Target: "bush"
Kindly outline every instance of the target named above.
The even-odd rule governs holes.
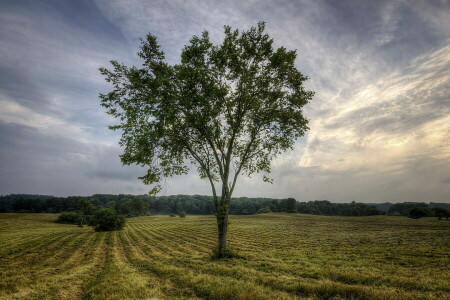
[[[56,220],[55,221],[56,223],[73,224],[80,224],[81,220],[81,216],[79,213],[73,212],[65,212],[61,214],[60,214]]]
[[[94,215],[84,215],[84,223],[82,224],[86,224],[90,226],[95,226],[95,224]]]
[[[261,208],[255,213],[260,214],[264,213],[268,213],[272,212],[270,208],[267,206]]]
[[[443,208],[439,207],[435,207],[431,209],[433,210],[434,216],[438,218],[440,221],[442,218],[446,218],[448,220],[450,216],[450,212],[447,210]]]
[[[417,219],[428,216],[429,214],[428,209],[425,208],[420,206],[419,206],[412,208],[409,212],[409,217],[412,218]]]
[[[121,215],[117,214],[116,210],[105,208],[97,210],[91,219],[90,225],[95,226],[95,231],[107,231],[120,230],[124,228],[125,222],[125,217]]]
[[[174,214],[170,214],[170,217],[176,217],[176,215]]]
[[[182,218],[186,217],[186,212],[182,211],[180,212],[178,212],[178,216]]]

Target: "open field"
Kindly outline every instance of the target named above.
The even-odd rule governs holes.
[[[214,216],[189,216],[185,219],[162,216],[141,217],[129,219],[125,229],[119,232],[96,233],[91,227],[81,227],[52,223],[57,214],[0,214],[0,299],[347,299],[450,299],[450,221],[427,219],[414,220],[398,217],[328,217],[294,214],[270,214],[247,216],[231,216],[230,243],[244,258],[213,262],[209,257],[216,242],[216,227]]]

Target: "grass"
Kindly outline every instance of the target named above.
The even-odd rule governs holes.
[[[216,245],[216,227],[214,216],[189,216],[185,218],[171,218],[167,216],[128,218],[125,230],[113,232],[94,232],[92,228],[53,223],[57,214],[0,214],[0,299],[450,299],[450,221],[430,219],[413,220],[400,217],[328,217],[294,214],[268,214],[249,216],[231,216],[230,245],[241,257],[222,260],[211,260],[211,252]]]

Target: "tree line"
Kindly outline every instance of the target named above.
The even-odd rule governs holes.
[[[449,219],[450,215],[449,207],[450,209],[450,204],[440,203],[432,203],[428,204],[424,203],[405,202],[403,203],[397,203],[390,206],[387,210],[387,214],[393,216],[405,216],[416,219],[424,217],[428,217],[435,216],[440,220],[443,218]]]
[[[176,195],[166,196],[97,194],[90,196],[80,196],[58,197],[43,195],[13,194],[0,197],[0,212],[23,212],[46,213],[56,213],[78,211],[81,203],[86,201],[94,207],[114,209],[118,214],[130,217],[154,214],[175,215],[182,213],[194,215],[210,215],[215,213],[214,203],[211,196],[199,195]],[[408,202],[400,203],[366,204],[354,202],[348,203],[335,203],[325,200],[318,200],[306,202],[299,202],[292,198],[283,199],[238,197],[231,200],[230,213],[234,215],[248,215],[271,212],[303,213],[307,214],[333,216],[366,216],[377,215],[408,216],[414,218],[428,216],[435,216],[439,218],[448,218],[448,204],[442,203],[422,203]]]
[[[80,196],[56,197],[45,195],[12,194],[0,197],[0,212],[7,212],[61,213],[79,210],[79,202],[86,201],[95,207],[106,208],[112,208],[120,214],[129,217],[153,214],[176,214],[183,212],[190,214],[214,214],[214,204],[211,196],[197,195],[176,195],[166,196],[97,194],[90,196]],[[248,215],[269,212],[277,212],[300,213],[333,216],[364,216],[386,214],[371,205],[356,202],[348,203],[332,203],[326,200],[303,202],[299,202],[292,198],[283,199],[238,197],[231,200],[230,213],[236,215]],[[388,214],[395,215],[408,215],[410,209],[416,205],[428,207],[427,215],[432,215],[433,211],[424,203],[399,203],[390,206]]]

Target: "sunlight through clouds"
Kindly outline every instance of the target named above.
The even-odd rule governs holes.
[[[394,73],[376,83],[358,91],[349,99],[345,105],[341,105],[334,109],[334,118],[312,120],[311,127],[305,152],[300,162],[300,166],[329,165],[337,160],[335,151],[329,152],[330,144],[341,149],[338,153],[342,153],[363,165],[371,164],[374,169],[381,164],[386,163],[400,156],[433,154],[444,158],[448,152],[449,145],[448,141],[450,126],[449,118],[450,108],[450,46],[448,45],[417,60],[408,69],[408,74]],[[380,158],[375,159],[377,153],[384,153]]]

